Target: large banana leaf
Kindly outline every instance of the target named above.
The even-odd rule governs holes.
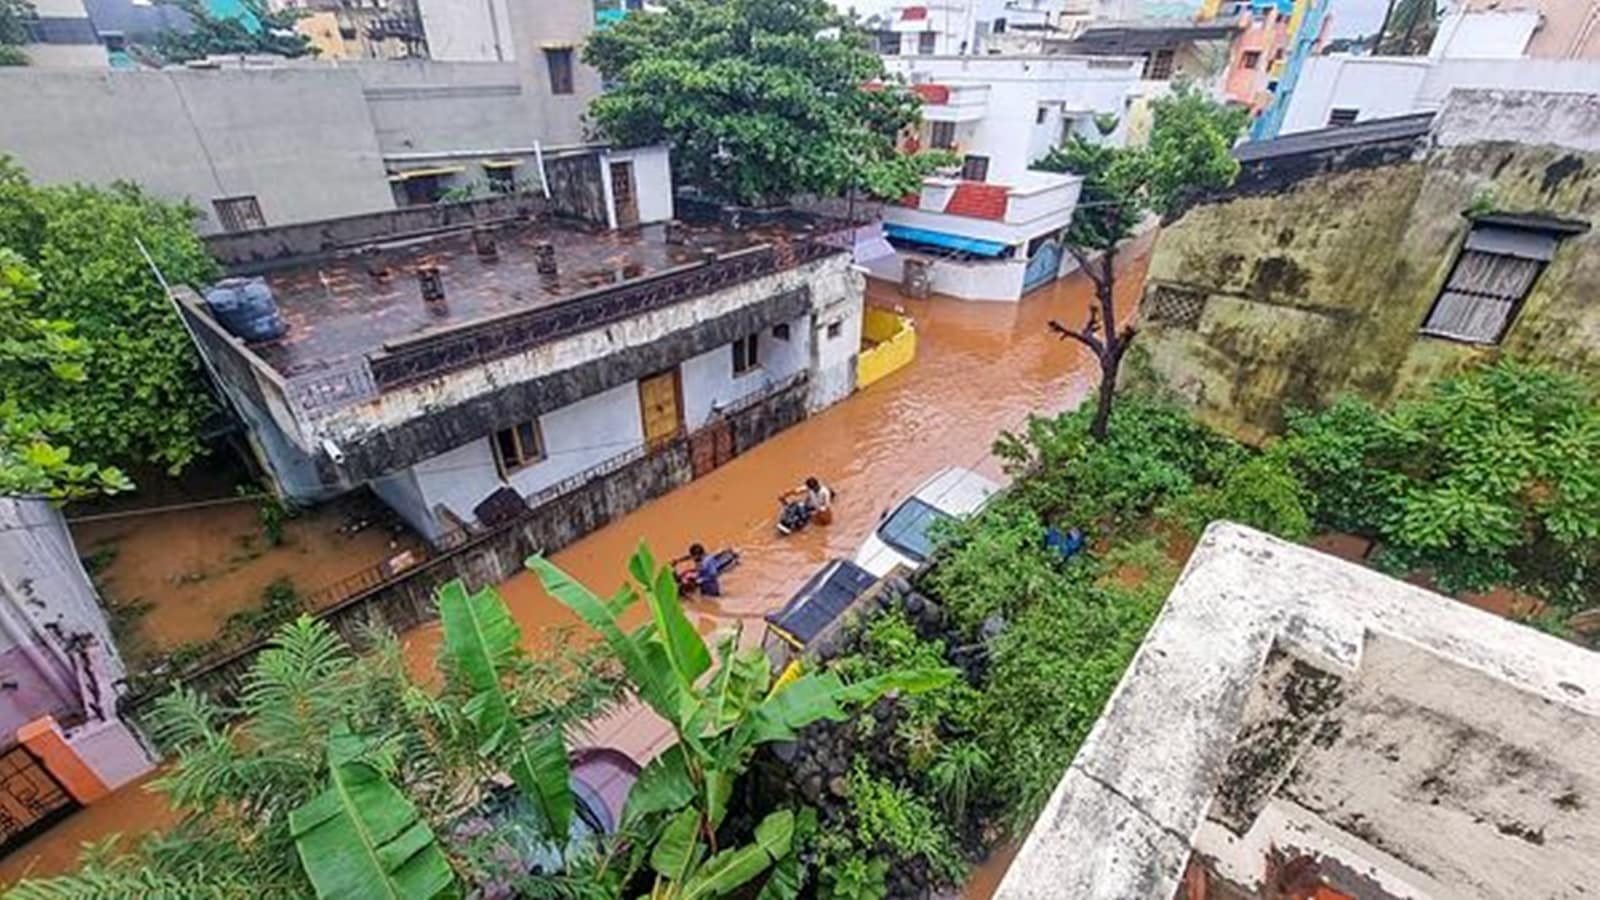
[[[319,898],[346,900],[385,900],[438,897],[454,886],[454,874],[432,830],[409,801],[372,762],[359,758],[347,733],[330,742],[330,768],[327,789],[290,813],[289,825],[301,863]]]
[[[781,810],[768,815],[756,826],[754,843],[716,854],[699,866],[686,883],[681,893],[683,900],[707,900],[728,895],[743,886],[789,854],[795,827],[794,813],[788,810]]]
[[[737,753],[750,746],[770,741],[794,739],[798,730],[819,720],[841,721],[847,717],[842,705],[871,703],[889,691],[917,693],[933,689],[948,683],[957,675],[954,669],[941,668],[898,671],[845,685],[836,674],[829,672],[807,674],[776,689],[741,722],[730,749]]]
[[[563,841],[568,832],[573,812],[569,764],[560,732],[553,729],[534,741],[529,739],[518,721],[504,682],[503,671],[518,659],[521,633],[504,602],[491,587],[469,595],[461,581],[454,580],[441,587],[438,600],[444,635],[444,649],[461,678],[474,693],[462,709],[477,731],[481,753],[503,764],[529,802],[541,811],[553,837]]]
[[[641,542],[629,562],[630,573],[643,589],[658,635],[682,690],[691,691],[696,680],[710,668],[711,659],[704,642],[683,611],[675,574],[669,566],[658,566],[648,548]]]
[[[624,822],[631,823],[651,814],[683,808],[695,798],[696,788],[687,768],[684,746],[675,744],[660,754],[647,765],[629,791],[624,810]]]
[[[630,635],[623,630],[619,617],[626,604],[615,599],[609,602],[603,601],[540,555],[526,560],[526,566],[539,577],[546,591],[577,614],[584,622],[599,633],[618,658],[640,699],[670,722],[680,722],[683,711],[679,705],[684,696],[674,672],[663,664],[665,656],[660,644],[648,637],[654,629],[645,630],[641,635]]]

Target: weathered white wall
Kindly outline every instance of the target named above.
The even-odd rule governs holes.
[[[824,301],[814,304],[816,310],[811,319],[812,334],[811,383],[807,407],[814,412],[847,398],[855,390],[857,369],[856,362],[861,342],[865,278],[854,266],[839,271],[840,286],[818,296]],[[836,324],[838,333],[829,335]]]
[[[635,189],[641,223],[666,221],[674,218],[673,186],[671,176],[669,150],[663,145],[608,151],[604,157],[608,163],[614,161],[631,161],[633,166]]]
[[[202,213],[197,225],[203,232],[220,230],[211,204],[215,198],[254,195],[269,226],[389,209],[394,207],[359,79],[348,69],[317,67],[254,70],[69,71],[22,68],[0,70],[0,146],[42,183],[136,181],[159,197],[192,202]]]
[[[685,361],[681,367],[685,421],[688,430],[698,429],[711,417],[713,410],[726,407],[740,399],[793,375],[809,365],[811,335],[810,316],[788,322],[789,339],[782,340],[774,336],[774,328],[763,329],[758,336],[758,366],[738,376],[732,374],[733,345],[724,345]]]
[[[1453,89],[1520,90],[1593,94],[1600,89],[1600,60],[1546,59],[1494,59],[1358,57],[1341,55],[1308,58],[1285,116],[1283,134],[1326,127],[1332,108],[1351,108],[1359,110],[1357,122],[1440,109]]]
[[[989,181],[1005,183],[1015,178],[1060,140],[1059,120],[1053,132],[1035,122],[1039,106],[1053,107],[1058,114],[1086,119],[1099,112],[1124,116],[1130,95],[1137,93],[1142,62],[1134,57],[934,56],[885,58],[890,74],[947,85],[986,84],[990,86],[986,115],[973,124],[962,144],[962,152],[990,157]],[[1123,124],[1119,123],[1118,130],[1106,139],[1121,144]]]
[[[427,38],[429,58],[442,61],[470,61],[474,62],[509,61],[517,59],[517,47],[510,37],[509,23],[510,17],[506,0],[476,0],[472,3],[461,0],[416,0],[418,9]]]
[[[1357,121],[1391,117],[1416,112],[1416,98],[1428,76],[1431,63],[1423,58],[1391,57],[1355,57],[1339,55],[1307,58],[1284,118],[1281,134],[1327,128],[1330,112],[1336,108],[1353,108],[1359,111]]]
[[[1533,34],[1540,27],[1541,17],[1539,11],[1532,9],[1474,12],[1455,10],[1443,16],[1429,51],[1429,57],[1440,58],[1446,57],[1480,59],[1494,58],[1514,59],[1523,57]]]
[[[509,481],[523,496],[529,496],[572,475],[577,474],[639,446],[644,440],[639,391],[636,382],[629,382],[541,416],[539,422],[547,453],[545,460],[510,473]]]
[[[809,288],[813,309],[820,313],[842,304],[855,307],[858,320],[862,290],[861,277],[852,271],[849,254],[839,254],[753,280],[690,301],[674,304],[615,324],[540,345],[516,355],[452,373],[407,388],[385,392],[372,400],[333,411],[314,423],[313,432],[303,436],[310,452],[319,452],[323,437],[342,445],[358,442],[367,434],[392,427],[440,408],[605,357],[624,348],[647,344],[673,332],[696,328],[696,324],[764,301],[779,294],[802,287]]]
[[[473,509],[503,483],[491,447],[488,435],[416,464],[412,470],[430,516],[435,516],[442,505],[463,522],[473,522]]]
[[[83,710],[78,698],[86,691],[98,690],[103,714],[115,716],[115,682],[126,674],[91,581],[81,565],[70,533],[60,511],[45,500],[0,497],[0,681],[13,686],[0,691],[0,746],[11,739],[19,726],[45,715],[61,716]],[[87,636],[91,671],[87,676],[74,664],[63,641],[75,635]]]

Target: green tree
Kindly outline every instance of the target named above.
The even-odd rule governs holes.
[[[40,286],[38,275],[14,252],[0,245],[0,495],[42,495],[58,499],[123,490],[130,486],[122,472],[96,463],[73,460],[71,417],[64,411],[24,407],[9,387],[26,381],[55,379],[65,384],[81,384],[88,376],[85,364],[91,356],[89,344],[75,335],[72,323],[34,317]]]
[[[1098,440],[1106,439],[1121,361],[1138,332],[1133,324],[1117,326],[1117,251],[1149,214],[1174,215],[1189,192],[1224,187],[1232,183],[1239,167],[1229,151],[1248,118],[1243,111],[1217,103],[1193,88],[1181,85],[1173,94],[1154,103],[1150,144],[1141,148],[1125,148],[1093,143],[1075,135],[1034,165],[1040,170],[1074,173],[1084,178],[1078,202],[1063,241],[1095,288],[1095,298],[1084,326],[1074,328],[1052,319],[1049,327],[1063,339],[1075,340],[1088,349],[1098,361],[1102,375],[1091,433]]]
[[[202,0],[176,0],[176,4],[188,14],[194,26],[187,34],[168,29],[157,34],[153,50],[163,62],[180,63],[216,55],[264,54],[295,58],[317,53],[308,37],[293,30],[297,11],[289,9],[274,13],[257,0],[244,0],[244,12],[238,17],[218,18]]]
[[[35,8],[29,0],[0,0],[0,66],[19,66],[29,64],[26,56],[19,47],[29,41],[28,21],[34,18],[36,14]]]
[[[70,414],[71,445],[101,461],[159,463],[176,472],[201,453],[201,421],[215,409],[201,374],[199,359],[173,306],[139,250],[142,242],[170,283],[201,284],[217,277],[217,267],[192,229],[193,209],[152,199],[130,184],[108,187],[32,185],[20,168],[0,157],[0,245],[20,255],[37,275],[37,286],[30,289],[29,307],[36,318],[70,324],[72,336],[85,340],[93,350],[93,364],[83,379],[64,379],[45,368],[9,367],[3,370],[0,394],[24,411],[55,411]]]
[[[1437,0],[1390,0],[1383,23],[1376,39],[1375,54],[1383,55],[1416,56],[1426,54],[1437,31],[1439,15]]]
[[[676,179],[724,200],[757,205],[780,202],[802,192],[833,196],[851,188],[863,188],[878,198],[900,198],[918,189],[921,176],[948,159],[945,154],[902,155],[895,147],[898,133],[918,119],[919,99],[893,83],[868,91],[863,86],[883,83],[884,69],[862,34],[824,0],[674,0],[659,14],[632,16],[591,36],[583,59],[598,69],[611,87],[591,104],[590,115],[598,132],[609,140],[628,146],[663,142],[672,145]]]
[[[633,581],[608,601],[600,599],[541,556],[527,560],[549,593],[599,633],[618,659],[634,694],[673,727],[678,742],[650,763],[629,793],[624,822],[647,833],[657,898],[717,897],[730,893],[790,855],[796,823],[792,811],[773,811],[756,826],[752,842],[730,848],[719,847],[719,834],[735,784],[760,744],[795,739],[799,730],[819,720],[843,721],[849,707],[870,703],[889,691],[918,692],[948,683],[955,674],[946,668],[890,671],[847,684],[833,671],[808,673],[786,683],[773,685],[768,660],[759,647],[740,649],[738,631],[718,641],[715,667],[709,649],[683,610],[672,567],[658,564],[642,544],[628,564]],[[642,599],[649,613],[645,624],[630,632],[623,629],[622,616]]]

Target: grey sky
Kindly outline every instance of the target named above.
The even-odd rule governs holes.
[[[1333,36],[1352,36],[1375,32],[1387,8],[1387,0],[1332,0]],[[894,0],[830,0],[840,9],[854,8],[863,15],[885,11],[894,4]]]

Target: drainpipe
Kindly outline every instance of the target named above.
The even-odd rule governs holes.
[[[551,196],[551,192],[544,162],[542,142],[535,140],[533,147],[533,152],[540,179],[541,188],[544,198],[548,200]]]

